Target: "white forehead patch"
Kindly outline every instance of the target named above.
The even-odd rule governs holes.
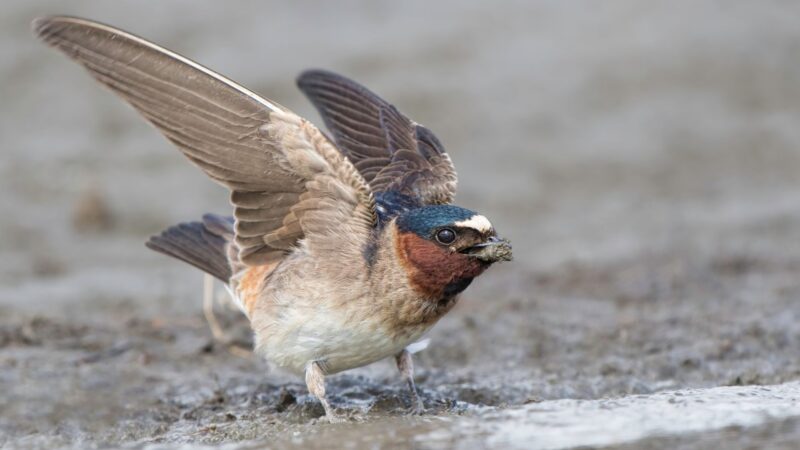
[[[492,225],[486,217],[481,215],[474,215],[468,219],[462,221],[458,221],[454,223],[455,226],[475,229],[476,230],[482,233],[488,232],[492,229]]]

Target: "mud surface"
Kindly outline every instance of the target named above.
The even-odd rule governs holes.
[[[473,447],[487,442],[472,440],[462,427],[498,420],[515,427],[515,413],[552,399],[592,400],[694,388],[782,384],[800,380],[800,10],[790,2],[686,1],[657,7],[632,0],[609,2],[534,2],[464,6],[459,2],[384,4],[349,2],[316,7],[244,1],[235,5],[186,2],[143,6],[137,2],[5,2],[0,20],[0,231],[0,446],[44,448],[222,446],[226,448],[287,447]],[[422,417],[407,417],[408,395],[389,361],[329,378],[331,402],[351,422],[336,426],[320,423],[322,408],[309,397],[301,380],[276,371],[249,354],[229,349],[249,346],[246,324],[219,299],[217,312],[230,343],[214,342],[202,312],[202,277],[197,271],[144,249],[145,238],[170,224],[229,209],[224,190],[209,182],[137,116],[65,58],[33,41],[27,28],[31,17],[49,13],[70,13],[109,22],[173,48],[316,121],[317,117],[293,86],[294,76],[307,67],[327,67],[360,79],[437,133],[449,150],[461,175],[458,203],[484,213],[514,245],[515,261],[493,268],[466,291],[459,305],[430,332],[431,347],[416,356],[417,378],[428,412]],[[649,437],[616,448],[790,448],[800,434],[798,417],[782,417],[756,424]]]

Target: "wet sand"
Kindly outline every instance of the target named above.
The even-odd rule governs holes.
[[[665,392],[690,389],[795,386],[800,377],[800,113],[800,9],[780,2],[686,2],[655,10],[630,0],[603,5],[536,2],[501,7],[412,4],[404,7],[355,2],[321,8],[245,2],[237,9],[220,6],[189,7],[189,2],[143,8],[132,2],[75,2],[67,9],[54,2],[7,2],[0,24],[0,132],[3,156],[0,160],[0,362],[0,444],[10,448],[162,447],[220,445],[224,448],[366,446],[432,448],[530,444],[523,433],[501,441],[486,440],[504,426],[530,430],[538,409],[577,400],[642,404]],[[212,337],[202,312],[202,277],[196,270],[143,248],[146,237],[173,223],[228,209],[225,191],[208,181],[127,107],[63,57],[32,40],[27,24],[34,15],[64,12],[106,21],[164,44],[317,121],[317,117],[292,84],[297,73],[310,66],[336,69],[369,85],[437,133],[447,147],[461,175],[458,203],[487,215],[514,244],[515,261],[492,268],[466,291],[459,305],[430,332],[431,346],[417,357],[417,378],[428,412],[422,417],[407,417],[408,396],[391,363],[383,362],[329,378],[331,402],[352,421],[342,426],[321,423],[322,409],[307,393],[301,380],[277,371],[251,355],[234,354]],[[634,440],[592,441],[578,444],[619,448],[791,448],[800,428],[796,412],[751,422],[637,435]],[[232,342],[247,348],[250,339],[243,319],[225,305],[220,291],[217,312]],[[695,411],[711,410],[713,391],[701,391]],[[797,406],[797,391],[789,389],[784,404]]]

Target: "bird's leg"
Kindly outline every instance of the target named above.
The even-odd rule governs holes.
[[[312,360],[306,367],[305,374],[305,378],[308,390],[313,395],[319,400],[325,410],[326,416],[330,423],[335,423],[342,422],[342,419],[335,415],[325,396],[325,374],[318,362]]]
[[[416,414],[420,414],[424,413],[424,405],[418,393],[413,377],[413,361],[411,353],[404,349],[395,356],[395,358],[399,372],[408,385],[410,390],[413,405],[412,406],[412,413]]]

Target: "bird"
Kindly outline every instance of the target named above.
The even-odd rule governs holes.
[[[87,19],[64,16],[35,18],[31,28],[39,38],[83,66],[93,77],[130,104],[211,179],[229,189],[233,216],[206,214],[200,220],[180,223],[148,239],[147,247],[192,265],[223,282],[253,328],[255,353],[275,365],[304,377],[309,392],[321,402],[329,422],[342,421],[326,397],[324,377],[392,357],[410,390],[412,412],[421,413],[425,408],[414,381],[411,345],[419,341],[452,308],[473,280],[496,262],[512,261],[512,248],[485,216],[453,204],[458,179],[452,160],[435,135],[371,91],[348,78],[326,70],[307,70],[298,77],[296,84],[318,110],[328,134],[286,108],[185,57],[125,31]]]

